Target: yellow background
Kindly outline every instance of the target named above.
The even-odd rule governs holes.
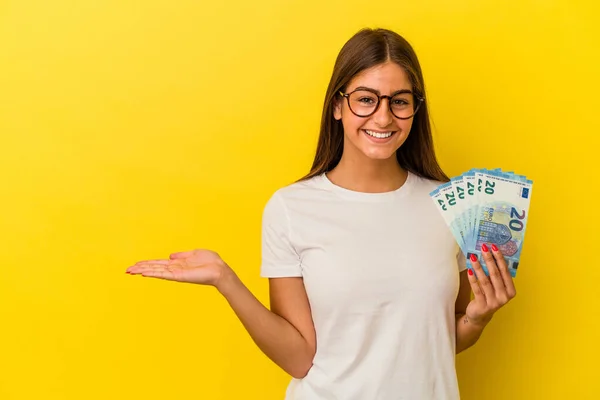
[[[141,259],[166,257],[170,252],[205,247],[218,250],[262,301],[267,303],[267,282],[259,277],[261,211],[271,192],[306,173],[312,161],[324,93],[338,50],[361,26],[394,28],[414,44],[424,70],[440,161],[450,176],[474,167],[505,168],[530,176],[535,181],[526,244],[516,284],[519,296],[497,315],[478,344],[457,358],[463,399],[600,399],[598,291],[598,212],[599,84],[598,73],[599,13],[592,1],[354,1],[129,1],[0,1],[0,258],[0,400],[43,399],[281,399],[289,378],[260,353],[227,305],[214,289],[125,275],[126,267]]]

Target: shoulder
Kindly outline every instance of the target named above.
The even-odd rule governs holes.
[[[291,205],[295,208],[300,205],[304,205],[308,206],[325,193],[326,189],[323,185],[323,175],[319,175],[302,181],[297,181],[286,185],[274,191],[267,200],[265,207],[265,214],[286,214]]]
[[[321,194],[325,193],[326,189],[323,183],[323,175],[317,175],[317,176],[304,180],[291,183],[277,189],[270,197],[267,203],[268,204],[276,202],[288,204],[293,202],[313,200]]]

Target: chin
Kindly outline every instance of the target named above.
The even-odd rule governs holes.
[[[391,151],[387,150],[383,151],[383,149],[363,149],[362,152],[366,157],[372,160],[378,160],[382,161],[387,160],[396,156],[396,150]]]

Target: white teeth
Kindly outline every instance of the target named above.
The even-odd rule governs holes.
[[[381,133],[368,130],[366,130],[366,133],[376,138],[386,138],[390,137],[393,133],[394,132],[387,132]]]

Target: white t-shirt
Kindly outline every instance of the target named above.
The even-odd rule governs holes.
[[[293,183],[276,191],[266,204],[263,216],[261,277],[302,277],[306,288],[316,332],[317,344],[313,365],[304,379],[292,379],[286,391],[286,400],[447,400],[460,399],[455,368],[455,302],[459,287],[459,272],[466,268],[465,259],[429,194],[440,182],[424,179],[410,172],[405,184],[397,190],[384,193],[367,193],[351,191],[334,184],[323,174],[302,182]]]

